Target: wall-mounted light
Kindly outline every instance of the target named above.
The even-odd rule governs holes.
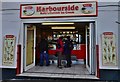
[[[58,22],[60,23],[57,23],[53,22],[55,23],[45,22],[47,23],[42,23],[42,25],[70,25],[75,23],[62,23]]]
[[[75,27],[51,27],[51,29],[75,29]]]

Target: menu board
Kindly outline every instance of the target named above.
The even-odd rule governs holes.
[[[105,66],[116,66],[117,64],[117,60],[116,47],[116,41],[115,34],[112,32],[104,32],[102,35],[102,48],[101,46],[102,52],[101,50],[102,54],[102,64]]]
[[[15,36],[13,35],[6,35],[4,38],[4,42],[3,46],[4,45],[3,50],[3,54],[2,58],[3,56],[2,60],[3,58],[2,65],[7,66],[12,66],[14,64],[14,60],[15,54],[14,56],[15,46]]]

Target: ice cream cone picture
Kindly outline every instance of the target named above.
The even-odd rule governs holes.
[[[112,47],[113,44],[113,41],[111,39],[110,43]]]
[[[3,54],[3,59],[2,64],[6,66],[10,66],[14,64],[14,55],[15,43],[15,39],[14,35],[6,35],[4,41],[4,47],[3,51],[4,49]]]
[[[104,52],[106,53],[106,48],[104,48]]]
[[[104,43],[106,47],[107,45],[106,40]]]
[[[110,46],[108,46],[108,51],[110,54]]]
[[[112,46],[112,52],[114,52],[115,48],[116,47]]]
[[[33,15],[35,12],[35,11],[34,7],[30,6],[25,6],[23,11],[24,15],[29,16]]]
[[[102,64],[105,66],[116,66],[117,65],[116,54],[116,47],[115,34],[112,33],[114,32],[104,32],[102,35],[102,41],[101,39],[102,43],[102,57],[103,55],[102,60]]]
[[[87,14],[88,14],[92,13],[94,9],[93,10],[92,4],[86,3],[87,4],[83,4],[82,10],[81,8],[82,13]]]
[[[112,61],[116,60],[115,59],[115,54],[112,54]]]
[[[104,60],[108,61],[107,60],[107,58],[105,54],[104,56]]]

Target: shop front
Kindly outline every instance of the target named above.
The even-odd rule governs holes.
[[[20,78],[39,78],[37,79],[46,78],[57,78],[62,79],[60,78],[81,79],[90,79],[105,80],[118,79],[118,70],[119,72],[118,64],[119,66],[118,57],[118,48],[117,44],[118,44],[117,40],[116,40],[118,36],[118,27],[116,22],[112,22],[118,20],[117,16],[118,12],[117,11],[109,13],[111,11],[118,8],[116,5],[111,7],[116,7],[111,9],[107,6],[111,6],[110,7],[112,6],[106,3],[105,2],[102,6],[100,2],[98,7],[98,1],[93,1],[89,1],[67,2],[59,2],[27,4],[22,4],[24,3],[19,4],[20,8],[18,13],[20,14],[19,21],[15,22],[12,20],[12,23],[8,21],[3,24],[4,28],[3,29],[4,33],[3,36],[4,38],[3,43],[3,55],[1,56],[2,60],[2,64],[0,64],[1,67],[2,65],[3,73],[3,77],[8,79],[15,78],[15,79]],[[66,68],[64,67],[61,69],[57,68],[57,63],[56,46],[57,40],[59,37],[63,37],[63,42],[64,44],[67,36],[69,36],[72,41],[74,47],[71,54],[71,58],[72,64],[70,68]],[[40,41],[43,36],[47,38],[49,50],[48,51],[50,61],[50,66],[40,66],[40,44],[39,46]],[[65,58],[63,53],[62,65],[66,64],[66,61]],[[8,32],[8,26],[9,24],[11,28]],[[110,73],[114,74],[114,76],[113,77]],[[5,14],[3,18],[5,19],[5,18],[6,14]],[[116,17],[112,17],[113,15]],[[6,13],[5,10],[4,13]],[[11,74],[11,76],[8,75]],[[109,26],[107,25],[110,24]],[[112,27],[117,27],[115,28]]]
[[[55,3],[35,4],[22,4],[21,7],[21,19],[23,20],[22,24],[24,32],[23,36],[23,44],[24,48],[21,53],[24,54],[19,61],[19,62],[23,62],[20,67],[18,64],[19,75],[20,74],[25,72],[23,71],[26,71],[38,65],[39,65],[40,57],[39,43],[41,37],[42,39],[43,35],[47,38],[49,44],[49,48],[48,52],[50,59],[52,62],[52,63],[56,61],[56,44],[57,40],[61,35],[63,38],[63,42],[65,41],[67,36],[70,36],[71,39],[74,47],[72,51],[71,58],[77,62],[78,61],[83,60],[84,66],[86,70],[90,73],[88,75],[92,74],[92,75],[97,77],[98,75],[97,63],[94,62],[97,62],[96,47],[96,26],[97,6],[97,2],[95,1],[92,2],[78,2],[72,3],[74,2],[68,3],[70,2],[59,3]],[[83,19],[78,19],[77,16],[82,18]],[[63,60],[65,59],[63,56]],[[33,18],[33,22],[32,20]]]

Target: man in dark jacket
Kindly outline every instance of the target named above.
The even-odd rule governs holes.
[[[48,43],[46,38],[42,38],[40,44],[40,66],[43,66],[44,62],[44,58],[46,61],[46,66],[49,66],[49,61],[48,48]]]
[[[64,67],[71,67],[71,52],[73,48],[73,45],[71,39],[70,41],[70,36],[67,36],[67,40],[65,41],[64,48],[64,53],[67,63],[68,64]]]

